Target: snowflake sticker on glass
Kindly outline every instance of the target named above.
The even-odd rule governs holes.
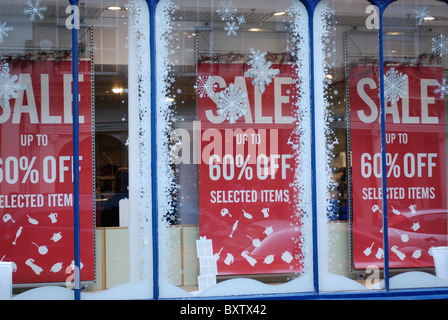
[[[197,92],[200,98],[203,98],[209,96],[211,92],[213,92],[213,88],[217,88],[217,85],[212,83],[212,77],[210,76],[198,76],[196,85],[194,85],[194,88]]]
[[[444,78],[443,77],[442,82],[436,81],[436,89],[434,90],[435,94],[439,95],[440,99],[444,100],[444,98],[447,94],[448,96],[448,81]]]
[[[426,18],[430,16],[430,12],[431,11],[427,10],[426,6],[422,7],[420,7],[413,10],[414,15],[415,13],[415,18],[417,19],[418,25],[422,25]]]
[[[448,52],[448,38],[442,34],[440,34],[440,35],[432,39],[432,51],[436,53],[441,57],[445,56]]]
[[[2,73],[5,68],[9,68],[9,64],[3,59],[1,55],[0,56],[0,74]]]
[[[281,71],[277,69],[271,69],[272,63],[267,61],[265,57],[267,52],[260,53],[260,50],[255,51],[252,47],[251,49],[252,55],[249,55],[250,60],[247,64],[253,67],[244,73],[246,78],[253,78],[252,85],[258,85],[260,93],[265,93],[265,87],[271,83],[273,78],[275,78]]]
[[[228,87],[224,90],[218,93],[217,96],[218,100],[217,101],[218,114],[228,120],[230,124],[235,124],[237,119],[244,115],[248,112],[248,98],[247,93],[237,87],[231,82]]]
[[[29,0],[26,5],[26,7],[23,12],[24,14],[29,16],[29,20],[32,22],[36,21],[36,18],[40,19],[38,20],[43,20],[45,17],[43,13],[47,11],[47,7],[43,5],[41,5],[41,0],[35,0],[33,1]]]
[[[220,16],[222,21],[226,21],[228,20],[233,21],[237,12],[237,9],[232,1],[233,0],[221,0],[217,10],[216,10],[219,15]]]
[[[234,21],[230,22],[227,22],[227,26],[225,27],[224,28],[225,31],[227,31],[227,35],[236,35],[236,32],[239,28]]]
[[[408,76],[405,74],[403,74],[394,68],[392,68],[388,71],[387,71],[384,77],[384,81],[385,101],[393,103],[391,104],[396,104],[401,98],[408,95]]]
[[[21,83],[17,83],[18,77],[17,75],[11,75],[9,65],[3,65],[2,69],[0,73],[0,102],[5,109],[10,107],[9,100],[18,98],[18,91],[26,89],[25,85]]]
[[[236,19],[239,25],[245,24],[246,22],[245,17],[242,13],[242,15],[239,15]]]
[[[238,25],[244,24],[246,22],[243,14],[236,17],[238,10],[235,6],[232,0],[221,0],[218,7],[216,11],[220,17],[223,22],[226,22],[224,29],[227,33],[228,36],[235,36],[239,29]]]
[[[6,22],[1,22],[0,20],[0,43],[4,41],[4,38],[8,36],[8,32],[12,31],[14,29],[11,27],[7,26]]]

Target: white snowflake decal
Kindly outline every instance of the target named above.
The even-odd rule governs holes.
[[[9,107],[9,100],[17,98],[17,91],[26,89],[25,85],[20,83],[16,83],[18,76],[16,75],[10,76],[10,70],[9,66],[4,66],[0,74],[0,101],[3,107]]]
[[[425,7],[421,7],[413,10],[414,13],[416,18],[418,21],[418,25],[420,25],[424,22],[425,18],[430,16],[430,11],[426,9],[426,5]]]
[[[242,15],[240,15],[236,18],[239,25],[247,23],[246,22],[245,17],[242,13]]]
[[[222,21],[230,20],[234,20],[237,10],[237,9],[232,1],[233,0],[221,0],[217,10],[216,10],[219,15],[220,16]]]
[[[6,61],[4,60],[3,59],[0,54],[0,73],[2,73],[4,69],[4,68],[8,67],[8,65]]]
[[[231,82],[228,87],[224,90],[218,93],[217,96],[218,100],[217,105],[218,110],[217,113],[221,116],[228,120],[230,124],[236,123],[236,120],[247,113],[248,105],[248,98],[247,93],[238,88]]]
[[[405,74],[403,74],[394,68],[392,68],[388,71],[387,71],[384,77],[384,84],[385,98],[387,102],[391,102],[393,104],[397,103],[399,100],[401,98],[408,95],[408,76]]]
[[[197,91],[198,94],[200,98],[203,98],[209,96],[212,91],[213,93],[213,89],[217,87],[217,85],[212,83],[212,77],[210,76],[198,76],[196,85],[194,85],[194,87]]]
[[[436,89],[434,90],[435,94],[439,95],[441,100],[443,100],[446,95],[448,95],[448,81],[444,78],[443,77],[442,82],[436,81]]]
[[[265,57],[267,53],[266,52],[260,53],[260,51],[255,52],[254,48],[251,48],[252,55],[249,55],[250,60],[247,64],[253,67],[244,73],[245,77],[250,78],[255,78],[252,82],[253,85],[259,85],[259,89],[260,93],[265,93],[265,87],[271,83],[273,78],[275,78],[281,71],[277,69],[271,69],[272,63],[266,61]]]
[[[440,35],[432,39],[432,48],[433,52],[437,53],[440,57],[442,57],[447,54],[448,54],[448,38],[446,37],[442,34],[440,34]]]
[[[232,22],[227,22],[227,27],[224,27],[224,30],[227,31],[227,36],[236,35],[236,31],[240,29],[239,28],[234,21]]]
[[[33,2],[30,0],[26,3],[26,7],[23,12],[24,14],[29,16],[29,20],[33,22],[38,18],[39,20],[43,20],[45,17],[43,13],[47,11],[47,7],[41,5],[41,0],[34,0]]]
[[[6,23],[7,22],[0,22],[0,43],[4,41],[4,38],[8,36],[8,32],[13,30],[13,27],[8,27]]]

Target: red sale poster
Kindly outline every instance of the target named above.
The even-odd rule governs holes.
[[[0,101],[0,256],[0,260],[13,262],[14,269],[13,278],[14,284],[68,282],[73,280],[74,251],[73,234],[73,183],[72,164],[73,160],[72,127],[72,71],[71,61],[27,61],[9,62],[3,71],[15,87],[16,97]],[[94,280],[94,246],[92,128],[92,103],[91,62],[81,60],[79,67],[80,155],[80,205],[81,227],[81,276],[83,281]]]
[[[272,64],[271,68],[272,81],[263,88],[247,76],[251,66],[243,63],[200,63],[198,67],[198,83],[202,85],[198,90],[198,121],[195,125],[200,133],[199,142],[199,153],[200,236],[212,240],[219,275],[285,273],[294,273],[302,270],[300,220],[293,204],[294,192],[292,187],[294,167],[293,148],[289,142],[293,128],[293,105],[298,91],[294,83],[295,66],[288,64]]]
[[[384,249],[383,251],[382,198],[387,195],[389,250],[390,268],[429,267],[434,266],[430,248],[447,245],[447,215],[445,105],[443,98],[436,91],[438,82],[442,82],[444,68],[434,67],[385,67],[386,99],[386,158],[387,194],[382,194],[381,181],[380,117],[378,81],[379,77],[377,66],[359,66],[351,69],[350,82],[350,104],[353,201],[352,228],[353,232],[353,256],[355,268],[361,269],[373,264],[383,268]]]

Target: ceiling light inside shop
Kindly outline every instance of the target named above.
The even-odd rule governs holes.
[[[286,12],[282,11],[280,12],[276,12],[275,11],[274,16],[281,16],[286,15]]]
[[[116,94],[122,93],[123,92],[123,88],[112,88],[112,92]]]
[[[436,20],[435,17],[431,16],[427,16],[422,20],[427,21],[432,21]]]
[[[403,35],[405,34],[402,32],[387,32],[386,35],[394,36],[398,36]]]
[[[122,7],[116,6],[109,6],[105,9],[113,11],[117,11],[122,10]]]
[[[265,30],[261,28],[260,28],[249,28],[248,31],[253,32],[260,32]]]

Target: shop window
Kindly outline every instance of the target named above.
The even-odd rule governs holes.
[[[14,285],[18,291],[44,283],[72,285],[74,265],[73,216],[74,199],[72,165],[73,161],[72,116],[73,79],[72,70],[72,48],[71,33],[66,23],[65,10],[68,5],[66,1],[3,1],[0,5],[0,103],[1,107],[0,192],[2,199],[0,214],[2,218],[0,226],[0,261],[12,263]],[[80,215],[82,255],[82,280],[86,285],[95,281],[94,212],[93,183],[94,179],[93,144],[93,67],[91,39],[92,29],[83,25],[79,45],[79,97],[80,185]],[[80,12],[83,18],[89,17],[89,13],[83,8]]]
[[[110,3],[83,1],[74,9],[67,0],[4,0],[0,6],[0,254],[1,270],[12,270],[15,299],[73,299],[74,261],[72,104],[74,87],[79,88],[80,190],[82,299],[183,298],[312,293],[331,297],[333,291],[381,296],[405,289],[448,287],[446,259],[448,245],[446,133],[448,40],[447,26],[448,6],[445,0],[392,1],[382,12],[368,0],[323,0],[311,5],[306,1],[221,0],[217,1],[161,0],[155,5],[155,30],[150,30],[150,11],[145,0],[116,0]],[[71,28],[79,28],[79,83],[73,84]],[[47,283],[69,289],[51,288],[28,290]],[[70,8],[79,12],[79,19],[69,20]],[[151,53],[155,53],[156,64],[150,65]],[[150,41],[150,31],[155,33],[155,44]]]
[[[158,123],[158,147],[160,291],[161,297],[183,296],[187,297],[284,292],[312,291],[311,188],[310,163],[309,46],[307,28],[308,17],[304,6],[299,1],[281,1],[263,4],[258,1],[229,1],[216,2],[215,6],[194,2],[161,1],[157,7]]]
[[[378,54],[379,9],[359,1],[324,1],[319,3],[314,20],[317,38],[321,29],[325,36],[315,42],[316,56],[321,54],[323,58],[317,59],[316,76],[316,105],[318,126],[320,107],[328,113],[320,115],[321,130],[330,133],[326,138],[316,136],[318,155],[327,155],[318,167],[323,169],[327,164],[327,177],[322,176],[318,185],[327,185],[327,194],[319,187],[317,191],[318,216],[323,217],[323,199],[327,199],[327,225],[319,223],[319,277],[321,291],[345,290],[386,289],[386,280],[390,282],[390,288],[446,286],[444,279],[437,276],[434,267],[435,261],[431,248],[446,246],[447,237],[446,226],[447,211],[445,203],[446,174],[445,170],[444,85],[443,17],[447,9],[447,5],[439,1],[426,1],[410,4],[398,0],[388,6],[383,16],[385,104],[386,120],[385,140],[386,156],[386,173],[382,173],[380,103],[380,62]],[[387,210],[388,249],[384,247],[384,214]],[[385,250],[388,251],[388,279],[384,277]],[[387,189],[383,190],[383,175],[386,175]],[[339,283],[329,280],[342,275]],[[319,46],[323,43],[326,50],[319,52]],[[439,19],[431,16],[436,12]],[[385,208],[383,199],[387,196]]]
[[[105,298],[114,298],[114,287],[121,285],[120,295],[124,298],[152,298],[152,266],[151,262],[152,250],[150,238],[151,230],[150,217],[151,213],[150,194],[150,168],[148,164],[150,159],[149,136],[150,103],[149,96],[149,13],[147,4],[144,0],[120,1],[112,3],[86,3],[87,11],[97,14],[84,22],[93,28],[95,79],[95,122],[96,200],[96,235],[97,283],[86,288],[83,299],[96,298],[90,291],[97,290],[106,290],[103,294]]]
[[[370,127],[360,125],[352,117],[357,114],[353,107],[360,105],[356,98],[357,92],[357,78],[359,74],[378,75],[378,31],[366,26],[366,1],[322,1],[317,5],[314,16],[315,72],[316,147],[316,165],[319,169],[316,177],[318,186],[316,192],[319,253],[319,287],[322,292],[347,290],[362,291],[380,288],[381,277],[379,263],[383,262],[382,248],[380,243],[366,234],[367,240],[359,247],[359,225],[367,227],[378,223],[381,230],[382,221],[380,212],[372,212],[370,205],[368,218],[360,220],[360,211],[367,212],[356,204],[362,197],[361,189],[357,185],[360,165],[355,154],[359,149],[358,142],[375,153],[382,151],[378,142],[370,143],[365,139],[380,128],[378,122]],[[368,88],[370,93],[378,98],[380,89],[376,86]],[[359,262],[366,256],[375,259],[369,263]],[[378,209],[382,207],[381,200],[377,204]],[[381,190],[380,183],[375,186]]]
[[[151,190],[140,186],[150,184],[149,171],[145,158],[150,158],[150,149],[142,148],[150,133],[144,133],[149,113],[145,112],[150,105],[148,97],[149,87],[149,12],[145,1],[114,1],[114,7],[103,3],[80,2],[76,8],[79,19],[70,19],[69,2],[31,0],[2,3],[0,8],[1,108],[1,193],[4,198],[1,210],[1,229],[0,260],[13,263],[14,294],[17,299],[72,299],[74,247],[73,238],[73,180],[71,172],[72,138],[72,28],[78,28],[79,52],[80,166],[81,261],[82,299],[97,299],[99,290],[102,298],[117,298],[115,291],[106,290],[121,284],[119,298],[152,298],[151,265],[145,262],[151,257],[151,242],[147,240],[150,226],[145,228],[151,206],[146,202]],[[32,290],[22,295],[20,287],[31,288],[49,283],[68,288],[64,291],[48,288],[43,296],[41,291]],[[131,165],[128,160],[130,155],[135,157]]]
[[[385,42],[384,46],[386,113],[386,142],[387,176],[389,220],[390,282],[391,288],[430,287],[448,285],[441,268],[437,273],[438,253],[441,247],[446,249],[448,241],[446,192],[447,188],[446,151],[446,107],[447,89],[446,85],[448,61],[447,54],[447,26],[448,5],[441,1],[417,1],[410,3],[403,1],[396,1],[385,10],[383,35]]]

